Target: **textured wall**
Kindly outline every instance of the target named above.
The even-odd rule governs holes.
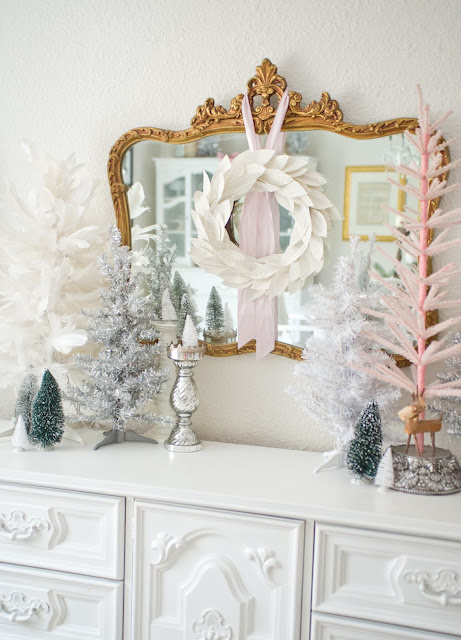
[[[135,126],[150,124],[168,128],[185,128],[197,105],[210,95],[225,106],[241,90],[264,56],[276,63],[292,88],[302,92],[306,100],[317,99],[325,89],[338,100],[348,120],[362,122],[416,114],[415,84],[419,81],[436,115],[450,106],[457,109],[445,129],[448,137],[461,134],[461,90],[459,82],[459,25],[461,6],[458,0],[445,0],[435,4],[426,0],[322,0],[251,1],[235,0],[227,5],[210,0],[37,0],[1,0],[0,49],[3,71],[0,86],[0,177],[24,183],[23,159],[18,142],[24,138],[38,141],[48,151],[59,156],[75,151],[101,183],[94,211],[103,223],[114,219],[106,177],[106,163],[110,146],[123,132]],[[202,437],[296,448],[323,449],[329,442],[319,427],[311,424],[283,391],[291,376],[292,362],[272,355],[259,364],[250,356],[220,360],[208,358],[197,370],[202,402],[196,418]],[[2,392],[0,417],[9,417],[12,409],[11,392]],[[453,156],[461,157],[461,142],[452,146]]]

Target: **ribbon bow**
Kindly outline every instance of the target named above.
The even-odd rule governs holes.
[[[245,254],[259,258],[277,253],[280,249],[279,235],[280,219],[278,204],[273,193],[265,192],[250,192],[245,198],[239,232],[239,246]],[[247,300],[246,291],[238,291],[238,343],[239,349],[252,339],[256,337],[256,359],[261,359],[274,349],[277,335],[278,313],[277,298],[264,295],[255,300]],[[286,89],[280,101],[265,148],[272,149],[278,154],[282,152],[285,142],[286,134],[281,134],[281,129],[289,103],[289,95]],[[248,98],[245,94],[242,105],[243,120],[250,150],[254,151],[261,148],[261,139],[255,132],[253,119]]]

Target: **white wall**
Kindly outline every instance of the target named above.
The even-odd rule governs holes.
[[[149,125],[177,129],[186,127],[197,106],[210,95],[226,107],[233,96],[245,90],[246,81],[265,56],[276,63],[292,89],[300,91],[306,100],[318,99],[325,89],[340,103],[346,119],[362,123],[395,117],[416,115],[415,83],[420,82],[436,116],[449,107],[457,110],[445,128],[448,137],[461,134],[459,28],[461,4],[458,0],[442,0],[436,4],[427,0],[294,0],[258,2],[247,0],[220,3],[213,0],[0,0],[0,58],[3,64],[0,85],[0,178],[24,182],[19,140],[26,138],[38,141],[48,151],[59,156],[75,151],[101,183],[94,211],[104,224],[114,219],[106,176],[106,164],[110,147],[123,132],[136,126]],[[202,437],[286,447],[321,449],[329,445],[320,427],[312,425],[282,390],[290,381],[292,362],[272,355],[258,364],[251,355],[227,359],[208,359],[196,369],[202,403],[195,420]],[[11,392],[2,393],[0,417],[9,417],[12,410]],[[453,157],[461,157],[461,141],[452,146]],[[451,446],[461,452],[460,443]]]

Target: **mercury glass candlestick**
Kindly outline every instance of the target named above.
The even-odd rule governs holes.
[[[179,344],[170,346],[167,351],[169,357],[177,368],[177,377],[170,395],[170,403],[178,416],[178,420],[169,437],[164,444],[166,449],[173,452],[194,452],[202,449],[202,444],[192,426],[191,415],[199,405],[199,401],[196,384],[193,379],[193,370],[199,361],[204,357],[205,347],[201,346],[184,346]]]
[[[153,323],[155,329],[159,332],[160,356],[160,368],[169,370],[170,374],[165,386],[158,394],[155,401],[156,413],[161,416],[170,417],[172,421],[176,419],[176,413],[172,408],[170,402],[170,396],[176,374],[176,369],[172,360],[168,357],[167,348],[176,338],[177,320],[157,320]],[[171,423],[169,424],[161,424],[155,425],[152,432],[154,438],[162,442],[166,440],[171,430]]]

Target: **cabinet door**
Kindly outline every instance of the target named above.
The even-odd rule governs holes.
[[[134,549],[133,638],[141,640],[294,640],[300,637],[301,588],[304,540],[304,523],[296,520],[254,516],[237,513],[170,506],[138,501],[135,506]]]

